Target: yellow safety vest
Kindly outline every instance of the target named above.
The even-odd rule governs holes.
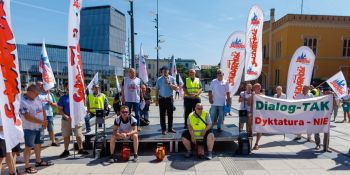
[[[202,131],[208,126],[202,121],[206,121],[207,112],[203,111],[201,112],[200,118],[196,117],[193,111],[189,115],[189,122],[193,130],[195,138],[198,139],[203,139],[203,137],[201,135]]]
[[[97,109],[104,109],[104,102],[106,97],[105,95],[101,93],[100,95],[96,97],[92,94],[89,94],[88,98],[89,102],[89,108],[90,108],[89,112],[95,114]]]
[[[319,95],[319,90],[317,88],[311,89],[316,92],[315,93],[314,97],[318,97]]]
[[[200,83],[198,78],[195,78],[193,82],[189,76],[187,79],[186,77],[186,85],[187,93],[185,93],[185,96],[188,96],[193,93],[197,93],[200,88]],[[200,95],[199,93],[198,95]]]

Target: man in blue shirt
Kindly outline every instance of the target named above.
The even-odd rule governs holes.
[[[161,69],[162,73],[162,76],[158,78],[157,82],[156,83],[156,94],[155,92],[156,98],[155,102],[157,106],[159,103],[160,119],[160,123],[162,131],[163,136],[164,135],[166,134],[165,113],[167,113],[168,119],[168,132],[173,133],[175,133],[175,130],[173,128],[173,111],[174,107],[173,102],[173,91],[177,89],[177,86],[175,78],[169,75],[169,70],[167,66],[163,66]]]
[[[62,135],[64,139],[64,151],[60,156],[60,158],[68,157],[70,154],[68,150],[69,143],[70,141],[70,137],[72,132],[71,121],[70,111],[68,89],[68,85],[67,83],[65,84],[66,92],[64,95],[60,97],[58,104],[58,108],[59,112],[62,116],[62,120],[61,124],[62,130]],[[88,152],[83,150],[82,137],[83,137],[82,132],[82,128],[83,122],[81,122],[73,129],[78,145],[79,149],[78,154],[80,154],[84,155],[89,154]]]

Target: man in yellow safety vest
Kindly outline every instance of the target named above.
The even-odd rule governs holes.
[[[87,103],[87,107],[89,115],[88,115],[85,117],[86,131],[89,132],[91,131],[90,120],[92,117],[96,116],[96,110],[107,110],[108,108],[108,99],[105,94],[101,93],[99,89],[99,85],[98,84],[94,84],[93,87],[93,93],[88,95]]]
[[[187,127],[187,121],[189,114],[193,111],[194,111],[195,106],[197,103],[201,103],[200,95],[202,92],[202,87],[199,78],[195,77],[196,73],[197,72],[193,69],[190,69],[189,72],[189,77],[185,80],[183,88],[184,90],[184,102],[185,114],[184,119],[185,117],[184,126],[185,130]]]

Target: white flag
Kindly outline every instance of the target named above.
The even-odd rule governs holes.
[[[11,149],[23,141],[23,133],[22,122],[20,118],[19,113],[21,90],[21,84],[16,44],[13,32],[11,27],[10,4],[10,0],[4,0],[0,2],[0,27],[0,85],[0,114],[3,130],[6,147],[7,152],[11,152]]]
[[[247,27],[246,36],[246,40],[245,73],[245,81],[249,81],[258,79],[261,73],[262,69],[262,35],[264,19],[263,12],[261,8],[255,5],[251,8],[251,9],[248,16]]]
[[[43,40],[41,56],[40,59],[39,70],[42,74],[43,86],[46,91],[53,88],[54,87],[56,83],[55,79],[50,62],[49,61],[48,55],[46,49],[45,43]]]
[[[315,56],[313,52],[309,47],[305,46],[300,46],[295,52],[291,60],[288,73],[287,86],[287,98],[290,99],[295,99],[295,98],[298,94],[302,92],[302,89],[304,85],[310,85],[314,65],[315,57]]]
[[[172,64],[171,73],[174,78],[176,78],[177,73],[177,69],[176,64],[174,56],[173,59]]]
[[[92,93],[92,91],[93,85],[97,85],[99,82],[98,76],[98,72],[97,71],[90,83],[88,84],[87,89],[88,89],[90,94]]]
[[[339,72],[330,78],[326,81],[328,84],[333,90],[337,95],[339,99],[347,95],[348,94],[347,83],[345,78],[342,72],[340,70]]]
[[[223,50],[222,56],[221,58],[220,67],[224,74],[224,78],[228,81],[231,97],[235,94],[239,87],[243,73],[245,56],[245,34],[242,32],[235,32],[231,34],[227,40]]]
[[[70,109],[70,113],[72,121],[71,123],[72,129],[81,122],[86,115],[85,96],[84,73],[83,75],[82,59],[80,53],[80,46],[79,42],[80,38],[80,13],[82,6],[82,0],[70,0],[69,14],[68,19],[68,43],[67,47],[68,59],[68,80]]]
[[[183,85],[184,83],[181,77],[181,74],[179,74],[179,85]]]
[[[139,72],[139,78],[144,82],[142,83],[147,83],[148,81],[148,74],[145,60],[142,47],[142,42],[140,48],[139,62],[139,66],[138,70],[139,68],[138,74]]]

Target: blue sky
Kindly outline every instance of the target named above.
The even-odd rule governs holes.
[[[301,0],[159,0],[159,31],[162,36],[161,39],[166,41],[161,44],[160,57],[163,58],[173,55],[177,58],[195,59],[199,65],[210,64],[218,64],[220,60],[222,49],[229,34],[235,31],[244,31],[246,22],[247,14],[251,6],[255,4],[259,5],[264,11],[265,15],[265,20],[269,20],[269,12],[271,8],[276,8],[276,20],[289,13],[299,14],[301,7]],[[47,43],[62,45],[66,45],[67,39],[67,17],[69,0],[11,0],[12,19],[12,23],[17,43],[41,42],[44,37]],[[140,44],[142,41],[144,53],[148,55],[152,58],[156,58],[156,32],[153,21],[154,17],[151,12],[156,12],[156,0],[134,0],[135,27],[136,37],[135,53],[138,53]],[[350,12],[349,8],[350,4],[350,0],[304,0],[304,14],[344,15],[345,16],[350,16]],[[124,13],[129,21],[129,16],[126,11],[129,9],[129,3],[125,0],[83,0],[83,6],[111,5]],[[126,29],[129,31],[129,22]]]

